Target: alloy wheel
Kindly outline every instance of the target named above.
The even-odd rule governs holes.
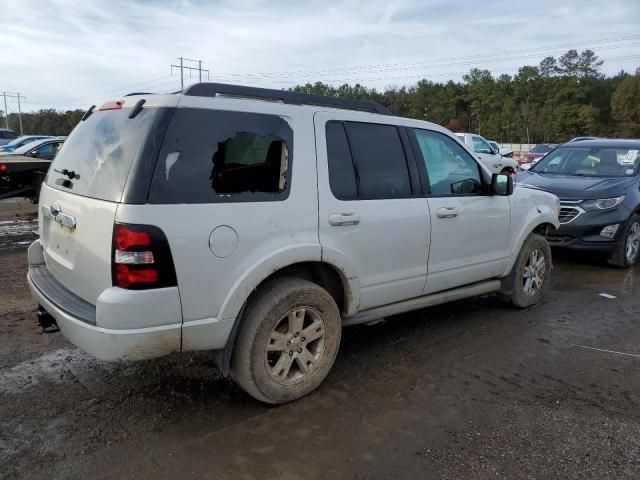
[[[545,279],[547,267],[546,255],[539,249],[535,249],[530,253],[524,268],[523,277],[523,289],[525,293],[530,296],[536,295],[543,287]]]
[[[625,252],[627,261],[631,263],[635,261],[637,256],[640,249],[640,223],[634,222],[631,227],[627,236],[626,243],[626,247]]]
[[[324,353],[325,341],[325,325],[321,315],[318,311],[310,307],[295,307],[288,312],[275,326],[271,332],[265,351],[266,368],[269,376],[277,382],[284,385],[298,382],[312,373]]]

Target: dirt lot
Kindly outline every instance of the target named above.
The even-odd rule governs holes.
[[[184,478],[265,479],[568,478],[640,478],[640,266],[633,270],[614,270],[590,260],[557,254],[552,287],[542,305],[526,311],[513,311],[489,296],[406,315],[372,326],[346,328],[340,354],[329,378],[317,392],[294,404],[269,408],[252,400],[217,373],[209,353],[186,354],[136,364],[107,364],[95,360],[76,349],[59,334],[41,334],[35,322],[35,307],[25,284],[26,242],[32,239],[34,207],[20,203],[0,204],[0,478]],[[609,293],[617,298],[604,298],[598,294]]]

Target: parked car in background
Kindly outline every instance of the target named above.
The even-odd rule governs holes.
[[[0,148],[0,153],[12,152],[21,147],[27,144],[35,141],[44,139],[52,137],[44,135],[25,135],[19,137],[8,143]]]
[[[577,140],[559,146],[525,172],[518,174],[516,183],[543,189],[557,195],[561,200],[560,228],[547,237],[551,245],[605,255],[612,265],[623,267],[631,266],[637,262],[640,250],[640,140],[623,140],[602,139],[598,140]]]
[[[339,350],[342,328],[432,305],[496,291],[517,308],[539,303],[552,272],[551,252],[543,234],[558,227],[558,197],[534,188],[514,188],[511,175],[494,173],[449,131],[429,122],[397,117],[377,103],[230,85],[199,83],[173,95],[136,94],[90,109],[74,130],[51,167],[40,194],[39,237],[28,249],[28,282],[40,308],[41,323],[55,322],[70,342],[101,359],[115,361],[151,358],[179,351],[212,350],[219,368],[259,401],[278,404],[298,399],[317,388],[328,374]]]
[[[26,143],[11,152],[0,152],[0,161],[10,155],[35,157],[47,160],[52,160],[63,143],[66,137],[46,137]]]
[[[11,130],[5,129],[0,129],[0,145],[5,145],[12,141],[18,137],[18,134]]]
[[[486,139],[479,135],[468,133],[456,133],[455,135],[459,138],[461,142],[474,151],[478,158],[494,173],[507,173],[514,174],[518,168],[518,164],[514,160],[502,156],[499,151],[490,145]]]
[[[37,201],[43,180],[48,171],[52,161],[61,147],[66,137],[53,137],[26,144],[11,153],[0,154],[0,198],[7,198],[21,196],[30,197],[33,201]]]
[[[504,157],[508,158],[512,158],[513,154],[513,150],[511,149],[505,148],[500,146],[497,142],[492,140],[488,140],[488,142],[492,147],[495,151],[496,150]]]
[[[529,168],[548,153],[554,149],[558,145],[554,144],[538,144],[531,149],[531,151],[523,153],[519,158],[518,162],[520,169],[525,170]]]

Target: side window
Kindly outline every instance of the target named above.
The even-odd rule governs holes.
[[[199,109],[177,109],[166,134],[154,173],[149,195],[150,203],[203,203],[245,201],[265,201],[282,200],[287,197],[290,187],[292,151],[293,147],[293,131],[285,120],[276,115]]]
[[[481,153],[492,154],[493,152],[491,148],[487,142],[481,138],[473,135],[472,139],[475,153]]]
[[[326,124],[326,132],[328,164],[330,187],[333,194],[337,199],[344,200],[351,200],[356,199],[358,195],[355,171],[345,130],[343,123],[331,121]]]
[[[414,129],[415,134],[425,165],[432,195],[478,195],[484,192],[479,166],[474,160],[457,142],[445,135],[440,133],[426,130]]]
[[[35,149],[40,155],[45,155],[53,153],[53,145],[55,144],[49,143]]]
[[[389,125],[373,124],[354,122],[344,122],[357,174],[357,180],[359,199],[377,199],[406,197],[412,195],[408,168],[404,150],[397,127]]]

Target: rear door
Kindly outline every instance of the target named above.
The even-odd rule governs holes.
[[[98,297],[105,289],[112,286],[111,269],[111,253],[112,231],[117,208],[123,194],[128,175],[146,140],[147,134],[159,111],[155,108],[144,108],[133,118],[128,118],[132,110],[125,103],[124,107],[96,111],[79,123],[60,150],[50,168],[40,193],[39,231],[46,264],[51,273],[69,290],[94,305]]]
[[[412,138],[424,170],[429,191],[428,200],[431,219],[431,240],[428,272],[425,293],[436,292],[494,277],[503,271],[506,258],[506,250],[510,221],[510,209],[509,196],[488,196],[486,182],[478,165],[469,153],[454,140],[444,133],[422,129],[412,129]]]
[[[360,310],[419,296],[422,292],[426,278],[430,223],[427,204],[421,195],[417,174],[417,167],[403,129],[394,125],[361,122],[362,115],[345,113],[341,114],[315,113],[316,144],[318,163],[319,225],[320,242],[323,248],[323,259],[333,255],[342,256],[351,264],[360,282]]]

